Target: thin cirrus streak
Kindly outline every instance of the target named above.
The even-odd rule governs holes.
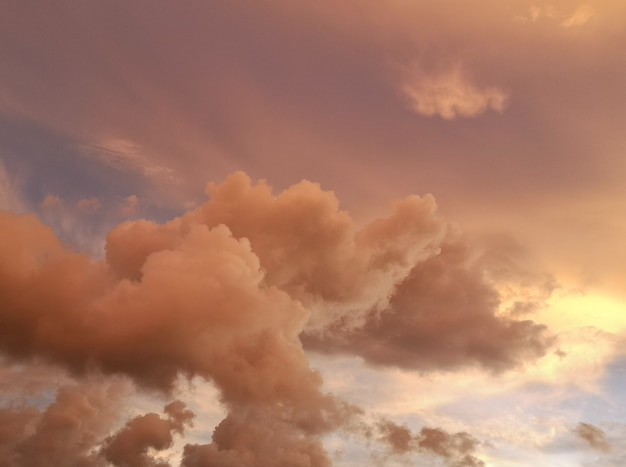
[[[181,377],[198,377],[215,382],[228,413],[207,444],[187,444],[181,461],[184,466],[229,465],[331,465],[320,437],[336,430],[355,431],[364,410],[323,391],[321,374],[311,368],[302,343],[314,350],[324,341],[326,352],[350,352],[380,365],[417,367],[424,371],[478,364],[498,372],[546,354],[553,340],[543,326],[497,314],[497,291],[470,268],[460,239],[453,240],[431,197],[410,197],[396,201],[390,215],[358,227],[347,212],[340,210],[336,196],[304,181],[275,195],[267,182],[252,183],[244,173],[234,174],[221,184],[208,186],[211,201],[163,225],[141,220],[122,223],[108,234],[105,260],[97,261],[67,249],[38,218],[1,212],[4,234],[0,243],[0,297],[4,305],[0,318],[0,350],[18,362],[37,358],[65,367],[75,375],[127,375],[140,387],[173,395]],[[166,406],[166,417],[150,414],[132,420],[116,434],[100,439],[101,447],[93,462],[151,464],[148,447],[158,451],[170,447],[173,433],[182,435],[194,416],[180,403]],[[449,436],[440,431],[422,433],[415,441],[422,451],[445,457],[447,452],[428,447],[432,436]],[[471,442],[466,453],[451,440],[454,452],[474,462],[472,438],[462,439]],[[434,317],[433,303],[448,311]],[[5,455],[18,456],[22,441]],[[470,296],[467,310],[457,305]],[[48,412],[23,416],[46,418]]]

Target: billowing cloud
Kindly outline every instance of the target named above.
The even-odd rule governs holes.
[[[210,202],[165,226],[144,222],[123,224],[109,234],[107,248],[107,260],[121,277],[140,278],[145,259],[154,252],[174,246],[180,234],[196,223],[211,228],[226,224],[234,237],[248,241],[265,273],[264,282],[285,291],[314,311],[307,322],[307,328],[322,327],[340,318],[355,322],[360,321],[368,311],[385,307],[392,290],[408,273],[415,263],[436,253],[446,225],[435,213],[436,206],[432,197],[410,197],[396,202],[389,217],[379,219],[359,229],[348,213],[339,209],[339,202],[332,192],[323,192],[318,185],[310,182],[302,182],[287,189],[275,197],[268,183],[263,182],[253,185],[244,173],[232,175],[223,185],[209,185]]]
[[[215,383],[228,413],[209,444],[186,447],[183,464],[194,467],[213,464],[326,466],[330,462],[321,445],[320,436],[350,423],[361,411],[323,392],[321,375],[310,367],[299,337],[305,331],[306,343],[317,349],[322,341],[329,351],[352,351],[375,363],[427,369],[479,364],[499,370],[543,354],[549,342],[540,325],[496,316],[497,294],[469,264],[465,245],[445,238],[446,224],[437,214],[433,198],[413,196],[394,202],[391,214],[359,227],[347,212],[340,210],[337,198],[311,182],[302,182],[275,195],[267,182],[254,183],[242,172],[217,185],[209,185],[210,200],[202,206],[163,225],[145,221],[126,222],[110,232],[103,262],[69,251],[48,228],[33,217],[0,212],[3,234],[0,244],[0,350],[17,360],[39,357],[64,366],[78,376],[98,372],[127,375],[140,386],[171,392],[180,377],[199,376]],[[134,420],[105,443],[104,455],[115,463],[124,463],[127,456],[149,466],[148,448],[162,449],[171,443],[171,432],[183,430],[167,406],[168,420],[150,414]]]
[[[65,465],[92,467],[105,467],[105,463],[94,450],[110,429],[120,410],[122,397],[125,393],[125,385],[115,381],[101,382],[97,381],[66,385],[59,388],[54,401],[43,411],[32,405],[0,407],[0,464],[8,466]]]
[[[123,428],[105,440],[101,449],[102,456],[114,466],[163,467],[170,465],[164,462],[157,461],[148,451],[162,451],[172,446],[174,433],[183,434],[186,427],[190,425],[194,415],[191,411],[187,410],[184,403],[180,401],[175,401],[165,406],[164,411],[166,418],[162,418],[158,414],[152,413],[139,416],[128,421]]]
[[[614,368],[607,364],[614,349],[605,332],[623,332],[625,204],[623,123],[626,119],[623,54],[626,3],[613,0],[485,1],[337,1],[239,0],[230,2],[134,0],[32,2],[4,1],[0,24],[0,208],[23,213],[35,208],[42,222],[56,231],[58,239],[35,218],[0,215],[0,352],[28,367],[39,358],[70,370],[70,387],[92,373],[125,374],[143,388],[175,393],[188,376],[218,387],[221,425],[212,439],[213,417],[200,437],[174,441],[177,454],[188,441],[185,462],[268,463],[272,460],[327,463],[328,431],[351,420],[354,409],[326,393],[323,376],[340,352],[368,367],[362,400],[370,401],[387,373],[400,382],[385,394],[396,413],[440,412],[443,400],[471,398],[472,411],[454,404],[447,424],[435,417],[409,426],[442,426],[462,432],[494,407],[494,396],[539,381],[557,407],[571,385],[597,395]],[[554,285],[523,265],[495,263],[476,249],[474,237],[456,239],[429,196],[406,197],[411,193],[435,192],[442,212],[473,234],[498,232],[514,236],[535,252],[565,288],[587,288],[587,299],[556,300],[544,307]],[[501,410],[489,428],[535,453],[545,431],[541,421]],[[599,456],[570,431],[579,420],[600,420],[613,446],[612,410],[600,404],[601,416],[564,410],[556,416],[576,455]],[[206,179],[220,180],[236,169],[272,181],[278,190],[238,175],[209,189],[210,202],[202,205]],[[56,396],[53,391],[31,406],[35,421]],[[527,364],[550,348],[550,333],[541,323],[559,336],[559,351]],[[305,177],[335,190],[343,205],[312,182],[292,185]],[[52,388],[68,386],[68,381],[49,375]],[[22,383],[12,379],[11,391],[19,401]],[[152,408],[124,414],[131,418],[160,410]],[[316,352],[322,364],[316,372],[309,358]],[[154,462],[167,462],[168,451],[159,451]],[[512,463],[513,454],[500,446],[497,450]],[[490,255],[501,247],[486,239]],[[400,199],[388,212],[384,200]],[[285,446],[280,458],[272,446]],[[540,465],[526,458],[519,465]]]
[[[310,348],[326,353],[332,352],[355,353],[375,364],[425,370],[452,368],[470,364],[477,364],[492,370],[500,371],[543,355],[552,340],[544,327],[529,320],[517,320],[499,314],[499,296],[495,289],[485,280],[486,270],[473,263],[469,247],[461,239],[452,237],[442,243],[440,253],[417,264],[395,290],[386,309],[378,313],[370,313],[362,327],[348,330],[340,321],[322,333],[306,333],[303,340]]]
[[[462,66],[457,65],[436,73],[417,72],[411,73],[407,81],[402,88],[411,109],[417,113],[426,116],[439,116],[447,120],[452,120],[458,117],[475,117],[489,110],[500,112],[504,111],[508,98],[507,93],[496,87],[483,87],[475,85],[467,75]]]

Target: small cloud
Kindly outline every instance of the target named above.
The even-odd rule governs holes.
[[[386,443],[394,454],[403,454],[411,452],[418,452],[438,456],[444,459],[447,465],[457,467],[484,467],[485,463],[474,455],[480,442],[470,434],[466,432],[450,433],[440,428],[424,427],[416,434],[405,426],[399,425],[390,420],[384,419],[378,423],[377,428],[382,442]]]
[[[540,6],[532,5],[529,11],[529,15],[526,19],[532,22],[536,22],[543,17],[549,18],[553,18],[557,15],[556,11],[554,7],[550,5]]]
[[[588,5],[579,6],[573,13],[568,15],[562,11],[558,11],[553,5],[538,6],[534,5],[530,7],[527,15],[518,16],[514,19],[521,23],[536,23],[543,19],[553,20],[555,23],[567,28],[584,25],[593,17],[595,13],[592,7]]]
[[[609,451],[610,446],[606,439],[606,436],[603,430],[591,424],[581,422],[577,426],[574,431],[579,437],[585,441],[594,449],[601,451]]]
[[[48,194],[42,202],[41,205],[42,208],[49,208],[61,206],[63,204],[61,198],[56,195],[54,195]]]
[[[562,26],[567,28],[571,27],[580,26],[586,24],[593,17],[594,13],[593,8],[587,5],[584,5],[577,8],[572,15],[565,19],[561,24]]]
[[[77,204],[78,209],[84,212],[89,213],[93,213],[97,211],[101,208],[102,204],[99,199],[94,197],[84,198],[79,200]]]
[[[540,17],[544,15],[545,9],[546,8],[534,5],[530,7],[530,14],[529,19],[533,22],[537,21]]]
[[[458,117],[475,117],[484,113],[490,109],[501,113],[507,104],[508,96],[505,92],[495,87],[480,87],[472,83],[467,77],[462,67],[458,65],[439,73],[429,75],[422,73],[414,73],[411,79],[402,88],[412,110],[421,115],[432,117],[437,115],[447,120],[452,120]]]

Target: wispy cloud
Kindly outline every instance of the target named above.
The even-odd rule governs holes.
[[[534,5],[530,7],[527,14],[523,15],[519,15],[515,17],[516,21],[522,23],[535,23],[543,19],[551,20],[557,25],[567,28],[584,25],[596,14],[594,8],[589,5],[582,5],[578,7],[571,13],[565,13],[562,8],[558,8],[551,4],[544,5]]]
[[[108,139],[97,144],[89,145],[81,145],[80,148],[84,154],[97,160],[104,164],[120,171],[138,173],[153,181],[158,182],[179,183],[180,179],[176,175],[174,170],[165,166],[153,164],[150,159],[144,152],[141,146],[127,139]]]
[[[561,22],[562,26],[567,28],[571,27],[580,26],[585,24],[590,21],[594,14],[594,9],[588,5],[584,5],[577,8],[572,15],[568,17]]]

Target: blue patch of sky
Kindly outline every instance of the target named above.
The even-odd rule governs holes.
[[[7,172],[10,177],[18,177],[21,185],[21,196],[32,205],[36,206],[49,194],[57,195],[64,199],[75,200],[87,197],[123,198],[137,193],[137,189],[143,182],[140,174],[124,172],[95,161],[81,153],[80,145],[86,143],[61,134],[32,121],[11,116],[0,114],[0,156],[3,160]]]

